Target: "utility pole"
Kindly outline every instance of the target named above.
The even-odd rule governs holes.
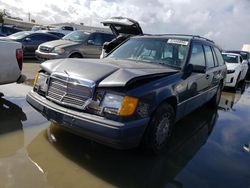
[[[28,16],[28,20],[30,23],[31,19],[31,15],[29,11]]]
[[[2,26],[4,25],[4,18],[7,14],[6,11],[7,13],[6,9],[2,9],[4,10],[0,11],[0,23],[2,23]],[[1,31],[3,28],[3,26],[2,28],[1,26]]]

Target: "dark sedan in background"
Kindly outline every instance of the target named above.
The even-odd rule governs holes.
[[[0,36],[7,36],[18,32],[23,31],[21,28],[17,28],[16,26],[12,25],[1,24],[0,27]]]
[[[45,42],[61,39],[59,37],[53,34],[48,33],[44,33],[29,31],[22,31],[24,32],[19,32],[8,36],[8,39],[13,40],[19,42],[21,42],[23,46],[24,57],[27,58],[31,58],[35,57],[35,51],[38,47],[41,44]]]

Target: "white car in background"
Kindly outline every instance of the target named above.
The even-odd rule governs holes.
[[[245,80],[246,75],[248,70],[248,62],[245,60],[243,60],[240,54],[230,53],[222,53],[222,55],[226,63],[227,69],[226,83],[225,85],[226,87],[230,87],[237,88],[240,81]]]
[[[21,83],[25,80],[25,76],[21,74],[23,61],[23,56],[22,45],[21,43],[8,40],[0,39],[0,85],[5,84],[12,83],[14,82]]]
[[[51,27],[49,30],[52,31],[64,34],[65,35],[66,35],[72,32],[72,31],[76,31],[77,29],[75,27],[69,26],[64,25],[64,26]]]

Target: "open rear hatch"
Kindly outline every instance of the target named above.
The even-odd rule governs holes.
[[[124,17],[112,17],[102,22],[101,23],[105,26],[109,26],[111,30],[116,37],[116,38],[109,42],[105,42],[103,46],[102,53],[100,58],[103,58],[119,45],[129,38],[129,37],[137,35],[143,35],[142,29],[141,28],[138,22],[132,19]]]
[[[136,35],[143,35],[142,29],[141,28],[138,22],[132,19],[124,17],[112,17],[102,22],[101,23],[105,26],[109,26],[113,33],[113,34],[117,36],[121,34]]]

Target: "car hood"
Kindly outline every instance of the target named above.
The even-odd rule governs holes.
[[[101,23],[105,26],[109,26],[114,35],[117,36],[121,34],[138,35],[143,35],[142,29],[141,28],[138,22],[132,19],[124,17],[112,17],[102,22]]]
[[[235,63],[228,63],[226,62],[227,69],[229,70],[233,70],[237,69],[240,65],[241,64]]]
[[[41,46],[45,46],[50,48],[61,47],[66,47],[76,45],[80,43],[68,40],[64,40],[60,39],[61,40],[56,40],[48,42],[43,43]]]
[[[55,73],[66,74],[70,76],[70,77],[74,77],[91,80],[95,82],[98,87],[122,87],[127,85],[136,79],[140,79],[153,77],[163,75],[170,75],[179,72],[178,70],[166,67],[162,65],[138,62],[127,60],[116,60],[107,58],[105,59],[66,59],[50,60],[45,62],[41,64],[42,70],[43,69],[49,73]]]

